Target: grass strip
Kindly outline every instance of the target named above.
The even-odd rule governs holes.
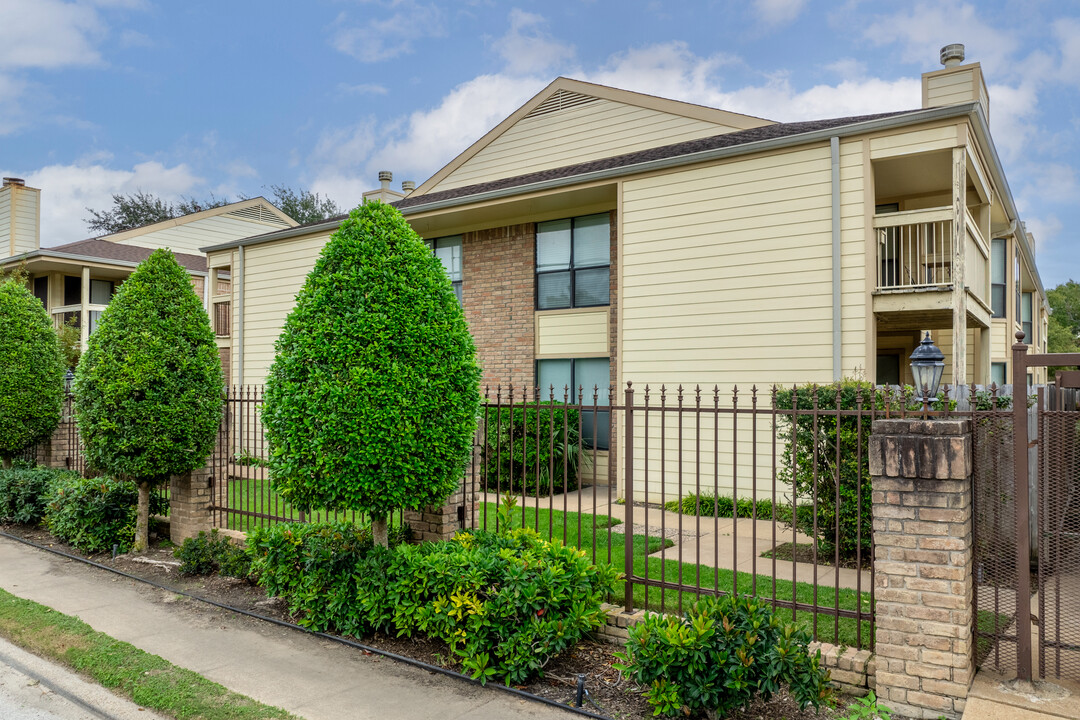
[[[161,658],[97,631],[76,618],[62,614],[47,607],[0,590],[0,635],[31,653],[63,664],[130,699],[137,704],[181,720],[300,720],[295,716],[281,709],[263,704],[211,681],[192,671],[178,667]]]

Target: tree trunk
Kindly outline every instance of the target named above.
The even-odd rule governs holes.
[[[138,484],[138,505],[136,526],[134,543],[132,547],[132,552],[138,554],[144,554],[148,548],[148,530],[150,495],[150,486],[148,481],[140,481]]]
[[[387,519],[385,515],[373,516],[371,524],[373,539],[375,544],[384,547],[388,547],[388,530]]]
[[[0,459],[0,463],[3,469],[12,469],[12,457],[5,456]]]

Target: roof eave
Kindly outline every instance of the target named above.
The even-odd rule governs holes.
[[[557,178],[399,208],[402,214],[406,216],[523,194],[685,165],[826,140],[835,136],[842,137],[937,120],[969,115],[977,103],[962,104],[929,109],[814,131],[642,162]],[[199,249],[205,253],[273,241],[334,229],[341,224],[341,219],[325,223],[269,233]]]
[[[128,268],[136,268],[141,263],[108,258],[51,251],[44,249],[40,249],[35,251],[2,259],[0,265],[5,265],[15,262],[21,262],[37,258],[48,258],[78,262],[89,262]],[[194,270],[184,267],[188,273],[198,275],[207,275],[207,271]]]

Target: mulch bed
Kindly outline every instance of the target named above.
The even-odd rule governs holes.
[[[296,619],[289,615],[285,602],[278,598],[268,598],[262,588],[245,581],[222,576],[185,577],[180,575],[173,555],[174,545],[151,538],[151,548],[141,561],[130,555],[121,555],[113,559],[108,553],[86,554],[59,541],[44,529],[17,525],[0,525],[1,531],[118,569],[126,573],[237,608],[269,617],[292,622]],[[567,704],[574,701],[578,674],[586,675],[586,688],[593,704],[585,703],[588,711],[618,720],[643,720],[654,717],[639,688],[626,681],[613,665],[619,647],[605,642],[586,640],[551,661],[545,670],[545,677],[518,687],[533,694]],[[450,669],[460,671],[445,644],[425,638],[400,638],[378,635],[354,639],[368,646]],[[820,714],[810,709],[801,711],[787,693],[782,692],[768,702],[757,701],[748,708],[728,716],[733,720],[817,720],[845,717],[844,711],[824,709]],[[844,708],[852,699],[838,695],[838,708]]]
[[[781,561],[793,561],[830,567],[834,566],[835,555],[830,553],[819,556],[814,545],[810,543],[799,543],[793,546],[793,543],[778,544],[772,551],[766,551],[760,555],[764,558],[775,558]],[[841,568],[858,569],[856,559],[841,558],[839,565]],[[861,559],[863,571],[872,569],[872,559],[867,551]]]

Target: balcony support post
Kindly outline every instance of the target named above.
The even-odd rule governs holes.
[[[81,349],[84,353],[88,347],[89,325],[90,281],[90,268],[87,266],[83,266],[81,275],[80,322],[80,335]]]
[[[952,238],[952,308],[953,312],[952,325],[952,383],[954,387],[967,384],[967,328],[966,313],[967,297],[965,283],[965,250],[967,237],[966,222],[966,210],[967,164],[965,147],[955,147],[953,151],[952,193],[953,205]]]

